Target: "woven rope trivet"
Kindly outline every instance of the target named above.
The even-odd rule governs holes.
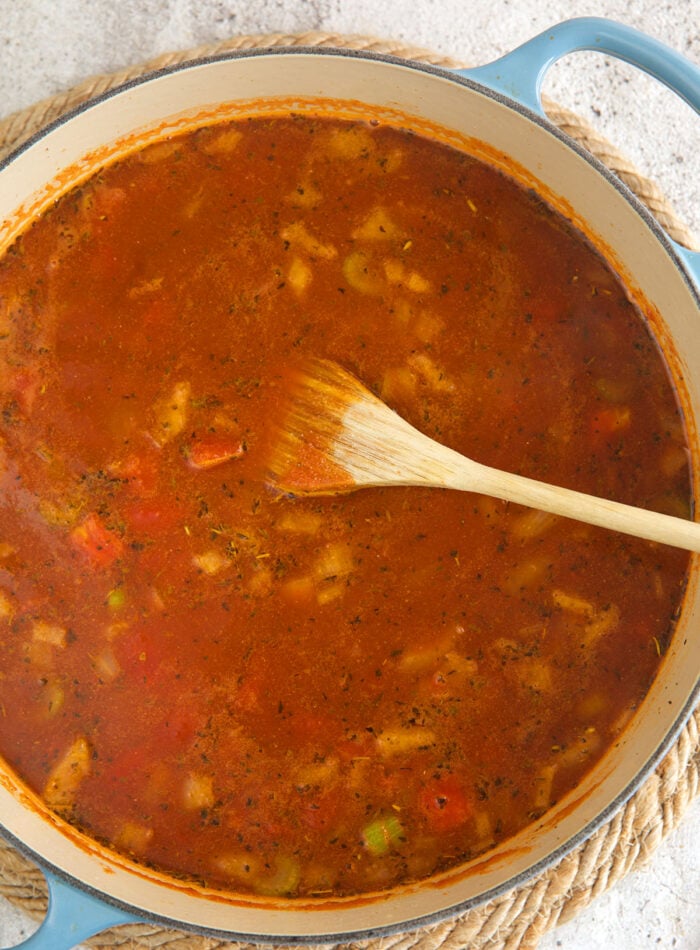
[[[351,950],[533,950],[545,932],[570,918],[631,871],[646,861],[665,836],[675,828],[700,787],[700,707],[691,717],[668,755],[625,806],[587,841],[529,883],[452,920],[408,934],[354,943]],[[71,89],[0,121],[0,159],[46,124],[85,101],[152,70],[232,50],[284,46],[324,46],[369,50],[447,67],[464,65],[418,48],[375,39],[311,32],[302,34],[272,34],[236,37],[221,43],[173,53],[111,75],[96,76]],[[687,247],[700,248],[653,182],[638,173],[629,161],[575,114],[547,100],[544,105],[553,122],[608,166],[642,200],[671,237]],[[94,947],[141,950],[249,950],[250,944],[233,943],[172,931],[148,924],[127,925],[102,933],[87,942]],[[47,888],[40,870],[0,838],[0,893],[33,917],[42,918],[47,906]]]

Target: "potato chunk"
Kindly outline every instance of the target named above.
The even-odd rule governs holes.
[[[552,593],[552,599],[554,604],[577,621],[577,629],[582,628],[583,640],[586,646],[593,646],[600,638],[609,633],[620,623],[620,609],[614,604],[609,604],[599,608],[589,601],[556,588]]]
[[[411,356],[408,361],[409,365],[419,374],[427,385],[436,392],[454,392],[458,389],[454,380],[448,376],[444,369],[437,365],[433,359],[425,353],[418,353]]]
[[[131,821],[125,821],[115,837],[115,844],[120,848],[128,852],[139,855],[145,852],[154,835],[154,831],[151,827]]]
[[[59,812],[69,810],[73,804],[79,787],[82,782],[90,773],[91,751],[87,740],[83,737],[78,737],[65,752],[61,759],[56,763],[49,776],[43,791],[43,798],[50,807]]]
[[[214,137],[209,139],[202,147],[203,151],[210,155],[226,155],[232,153],[237,147],[243,134],[240,130],[232,127],[225,130]]]
[[[286,203],[295,207],[308,209],[313,208],[321,202],[323,195],[313,183],[308,181],[302,181],[297,186],[285,199]]]
[[[335,130],[330,137],[328,143],[328,151],[336,157],[348,160],[356,160],[374,153],[374,140],[370,132],[362,126],[352,124],[352,126]]]
[[[305,251],[313,258],[319,258],[325,260],[331,260],[337,256],[337,249],[331,244],[325,244],[316,236],[311,233],[303,222],[296,221],[283,228],[280,236],[293,247],[298,247]]]
[[[191,389],[189,382],[180,382],[175,385],[170,393],[157,401],[153,407],[153,411],[155,419],[151,434],[155,442],[161,446],[172,440],[183,431],[187,422]]]
[[[2,591],[0,591],[0,619],[11,620],[14,614],[14,608],[10,599],[9,596]]]
[[[301,577],[289,579],[283,583],[280,589],[280,595],[286,602],[292,605],[297,606],[308,604],[316,598],[316,586],[312,577],[305,575]]]
[[[202,572],[210,576],[218,573],[230,564],[229,560],[222,555],[217,551],[212,549],[193,557],[193,563]]]
[[[361,250],[354,250],[344,260],[342,266],[343,275],[350,286],[354,289],[363,294],[374,296],[382,294],[386,288],[386,281],[381,266],[374,257]]]
[[[32,628],[32,639],[37,642],[46,643],[59,648],[65,648],[67,641],[67,632],[64,627],[42,621],[34,621]]]
[[[99,679],[103,682],[111,682],[117,678],[121,672],[121,667],[111,646],[107,645],[93,658],[93,665],[96,673]]]
[[[284,513],[278,522],[278,526],[281,530],[292,533],[313,535],[317,533],[323,524],[323,516],[314,512],[299,510],[292,510]]]
[[[213,779],[211,775],[196,773],[190,773],[185,780],[183,788],[183,802],[186,808],[192,810],[199,810],[211,808],[214,804],[215,800],[215,796],[213,790]]]
[[[314,566],[314,574],[317,580],[321,581],[329,578],[345,576],[353,570],[354,564],[350,546],[340,542],[335,542],[326,546],[318,558]]]
[[[548,808],[551,804],[552,790],[554,778],[558,768],[557,764],[549,764],[543,766],[535,780],[535,789],[533,799],[533,805],[535,809],[540,810]]]
[[[357,239],[368,240],[387,241],[393,239],[400,239],[404,236],[404,232],[391,218],[386,210],[380,206],[376,206],[359,226],[352,232],[352,236]]]
[[[298,294],[302,294],[312,282],[313,274],[311,267],[296,255],[292,260],[287,273],[287,280],[292,289]]]
[[[413,725],[407,728],[400,727],[385,729],[377,738],[377,743],[380,754],[384,757],[407,754],[422,748],[426,748],[434,745],[436,737],[431,729],[420,726]]]

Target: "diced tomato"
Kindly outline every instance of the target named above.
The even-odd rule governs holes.
[[[419,804],[430,826],[437,831],[448,831],[458,828],[471,818],[474,810],[472,801],[463,784],[455,776],[450,775],[431,780],[421,791],[419,797]]]
[[[169,651],[167,645],[159,635],[145,623],[133,629],[121,636],[115,641],[114,650],[117,659],[127,679],[151,686],[161,679],[165,680],[172,671],[172,666],[169,662]]]
[[[111,214],[123,205],[127,196],[126,190],[117,186],[108,186],[103,184],[100,188],[94,190],[94,213],[101,219],[106,215]]]
[[[90,276],[94,281],[103,281],[111,283],[122,274],[125,265],[122,259],[119,255],[114,253],[113,249],[108,246],[99,246],[98,244],[97,248],[99,252],[94,255],[91,261]]]
[[[302,796],[298,809],[298,813],[302,822],[307,826],[319,831],[331,829],[337,822],[340,806],[340,796],[336,793],[324,793],[320,793]]]
[[[28,416],[31,412],[37,395],[38,395],[40,383],[38,372],[34,369],[30,369],[26,368],[18,371],[14,376],[13,385],[14,394],[20,409]]]
[[[151,750],[145,745],[141,743],[137,743],[120,755],[116,756],[109,764],[105,766],[105,772],[108,777],[120,781],[144,770],[151,757]]]
[[[296,711],[287,721],[287,725],[294,739],[310,742],[317,742],[329,734],[329,720],[327,716],[301,710],[303,711]]]
[[[127,192],[119,187],[110,187],[105,185],[92,193],[91,206],[87,212],[86,219],[93,237],[98,239],[101,253],[94,256],[93,263],[98,270],[110,270],[112,261],[117,262],[116,257],[110,249],[111,243],[108,238],[110,231],[111,223],[124,206]]]
[[[260,793],[257,787],[252,788],[243,786],[234,796],[227,800],[226,807],[222,815],[222,823],[227,830],[235,832],[236,838],[240,833],[249,834],[252,828],[258,833],[261,842],[268,842],[283,839],[288,832],[288,822],[281,817],[277,817],[270,812],[260,800]]]
[[[212,433],[208,433],[197,437],[188,445],[188,461],[195,469],[207,469],[240,457],[245,453],[245,446],[242,440],[231,435]]]
[[[168,304],[162,296],[158,296],[150,300],[142,316],[141,321],[142,325],[150,329],[156,328],[161,325],[167,320],[171,320],[174,317],[172,305]]]
[[[129,456],[110,467],[110,472],[123,481],[125,489],[131,493],[140,497],[153,494],[157,486],[158,474],[158,464],[155,458],[142,453]]]
[[[449,694],[451,687],[449,680],[449,673],[445,670],[439,669],[432,672],[428,678],[430,692],[434,694],[443,695]]]
[[[169,530],[185,519],[182,507],[166,499],[154,498],[139,501],[123,506],[122,511],[124,519],[130,530],[137,535],[158,533]]]
[[[107,528],[97,513],[90,513],[84,521],[73,529],[70,534],[71,540],[78,550],[85,554],[93,565],[100,567],[108,567],[123,555],[124,546],[120,537],[115,533]]]
[[[160,727],[156,730],[157,746],[163,753],[175,749],[188,747],[194,739],[200,721],[190,706],[178,706],[169,710],[165,716]]]
[[[172,709],[163,711],[163,718],[149,733],[146,738],[142,737],[131,745],[123,752],[115,757],[105,770],[110,779],[121,781],[127,780],[135,774],[142,773],[153,766],[165,756],[189,747],[194,739],[198,725],[198,721],[193,711],[188,706],[177,706]]]
[[[248,675],[243,681],[237,689],[233,698],[233,704],[236,709],[241,712],[252,712],[258,707],[262,691],[262,680],[260,676]]]
[[[546,323],[550,323],[559,322],[562,318],[562,314],[566,313],[567,303],[565,298],[560,299],[542,296],[532,301],[531,306],[532,313],[530,317],[534,319],[538,327]]]
[[[616,435],[629,427],[631,420],[631,414],[628,406],[610,406],[601,409],[595,413],[591,420],[590,426],[592,434],[604,437]]]

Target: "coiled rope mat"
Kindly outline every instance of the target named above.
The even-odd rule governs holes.
[[[341,950],[535,950],[543,933],[571,918],[629,872],[644,863],[664,837],[675,828],[700,787],[700,711],[698,707],[663,762],[619,812],[582,845],[527,884],[454,919],[412,933],[357,942]],[[447,67],[464,65],[422,49],[369,38],[311,32],[302,34],[271,34],[235,37],[224,42],[172,53],[114,74],[92,77],[74,88],[0,120],[0,159],[41,127],[81,103],[144,73],[190,60],[234,50],[264,47],[303,46],[339,47],[368,50]],[[576,115],[547,100],[544,105],[552,121],[607,165],[647,206],[670,236],[686,247],[700,248],[653,182],[639,174],[630,162]],[[232,943],[163,929],[149,924],[120,926],[87,941],[93,947],[129,950],[250,950],[250,944]],[[0,838],[0,893],[33,917],[42,919],[47,907],[47,889],[41,871]]]

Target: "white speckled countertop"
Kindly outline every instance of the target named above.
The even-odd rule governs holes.
[[[486,63],[557,22],[577,15],[607,16],[644,30],[700,63],[700,0],[492,0],[318,0],[40,0],[0,0],[0,117],[67,88],[95,73],[107,73],[169,51],[211,43],[237,34],[317,30],[373,36],[431,49],[475,65]],[[700,237],[700,118],[667,90],[627,66],[595,54],[577,54],[556,65],[548,74],[545,93],[592,124],[663,190],[682,220]],[[700,803],[694,801],[679,828],[657,849],[646,869],[635,872],[599,898],[575,920],[546,935],[540,950],[664,949],[700,950]],[[0,898],[0,947],[14,947],[36,927],[8,903]]]

